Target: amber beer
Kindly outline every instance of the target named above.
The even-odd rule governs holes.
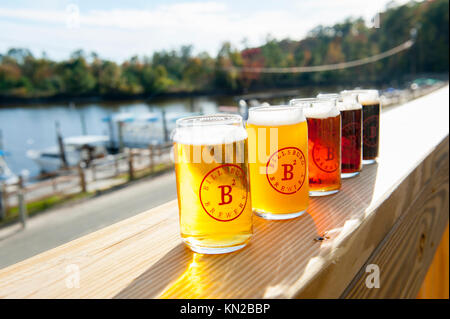
[[[307,124],[301,107],[283,106],[268,106],[264,107],[257,107],[249,109],[249,116],[247,124],[247,128],[249,143],[249,157],[252,203],[255,214],[267,219],[287,219],[300,216],[305,212],[309,204],[308,163],[308,145]]]
[[[362,104],[363,116],[363,164],[372,164],[378,156],[379,150],[379,142],[380,120],[380,111],[381,111],[379,95],[377,90],[364,90],[358,93],[358,101]]]
[[[177,190],[181,236],[184,243],[194,251],[199,253],[212,254],[232,252],[245,246],[252,235],[252,209],[249,186],[248,161],[248,140],[242,119],[239,115],[214,115],[210,116],[199,116],[184,118],[177,121],[177,127],[174,134],[174,154]]]
[[[341,178],[349,178],[357,175],[360,173],[362,166],[362,107],[357,100],[357,94],[353,93],[343,93],[340,102],[338,102],[338,108],[341,112],[342,124],[342,138],[341,142],[342,166],[342,171]]]
[[[307,119],[308,131],[308,153],[309,181],[309,196],[323,196],[333,194],[338,192],[341,186],[341,116],[339,111],[336,107],[336,99],[319,99],[311,102],[311,106],[303,109],[305,115]]]

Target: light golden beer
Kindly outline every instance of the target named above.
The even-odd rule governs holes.
[[[247,134],[243,126],[241,117],[237,115],[215,115],[185,118],[177,121],[177,126],[174,136],[174,153],[181,235],[183,241],[195,252],[211,254],[232,252],[245,246],[252,235],[252,214],[249,184],[247,144]]]
[[[308,167],[308,143],[307,124],[301,107],[287,106],[252,107],[249,111],[249,118],[247,124],[247,131],[249,138],[249,160],[253,211],[258,215],[267,219],[287,219],[299,216],[305,212],[309,204]]]

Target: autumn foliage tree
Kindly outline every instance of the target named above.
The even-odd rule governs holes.
[[[433,73],[448,74],[449,66],[449,0],[435,0],[417,3],[413,1],[401,6],[388,8],[379,15],[380,27],[368,26],[362,18],[349,19],[331,26],[318,26],[311,30],[304,39],[297,41],[289,39],[277,40],[269,35],[261,46],[252,48],[244,41],[245,49],[240,50],[229,42],[224,42],[215,57],[203,52],[195,54],[192,46],[182,46],[177,50],[163,50],[144,57],[134,56],[122,63],[102,59],[95,53],[76,51],[66,61],[51,61],[44,52],[39,58],[26,49],[13,48],[0,55],[0,97],[24,98],[61,96],[65,97],[102,96],[106,98],[144,96],[178,92],[241,92],[246,90],[350,83],[355,85],[400,83],[417,75]],[[333,71],[312,73],[274,74],[260,73],[259,69],[265,67],[284,68],[288,67],[324,65],[356,60],[384,52],[411,38],[415,39],[415,45],[408,50],[383,60],[363,66]],[[247,72],[249,67],[257,72]],[[236,68],[245,68],[241,72]]]

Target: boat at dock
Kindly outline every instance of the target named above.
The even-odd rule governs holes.
[[[108,123],[109,136],[110,142],[109,147],[110,151],[115,152],[123,147],[136,148],[146,148],[150,145],[156,145],[169,142],[170,138],[170,134],[176,125],[176,120],[183,117],[198,115],[201,113],[181,112],[175,112],[167,113],[163,112],[125,113],[115,113],[103,118],[103,122]]]
[[[95,135],[86,135],[82,136],[78,136],[68,137],[63,139],[63,156],[60,146],[54,146],[41,150],[28,150],[26,155],[30,158],[40,167],[41,172],[50,172],[58,170],[64,166],[63,157],[64,156],[67,166],[71,166],[78,165],[79,162],[84,162],[87,166],[92,160],[106,156],[108,154],[107,147],[109,140],[109,136]]]

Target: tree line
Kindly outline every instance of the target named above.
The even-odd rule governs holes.
[[[72,53],[69,59],[62,61],[53,61],[44,54],[37,58],[27,49],[13,48],[0,55],[0,97],[27,98],[64,96],[69,97],[97,96],[104,97],[150,96],[186,92],[239,92],[259,89],[292,87],[327,84],[397,84],[416,74],[431,73],[449,74],[449,35],[448,31],[449,13],[449,0],[435,0],[418,3],[413,1],[401,6],[388,8],[379,15],[379,27],[368,27],[362,18],[348,19],[332,26],[318,26],[309,32],[305,38],[299,41],[285,39],[280,41],[268,36],[264,44],[258,47],[239,50],[230,43],[224,43],[215,57],[207,53],[193,54],[193,46],[182,46],[179,50],[161,51],[142,57],[135,56],[120,64],[100,58],[96,53],[86,53],[80,50]],[[404,42],[413,37],[416,43],[413,47],[394,56],[363,66],[334,71],[292,74],[268,74],[249,72],[239,72],[229,67],[286,67],[324,65],[360,59],[386,51]]]

